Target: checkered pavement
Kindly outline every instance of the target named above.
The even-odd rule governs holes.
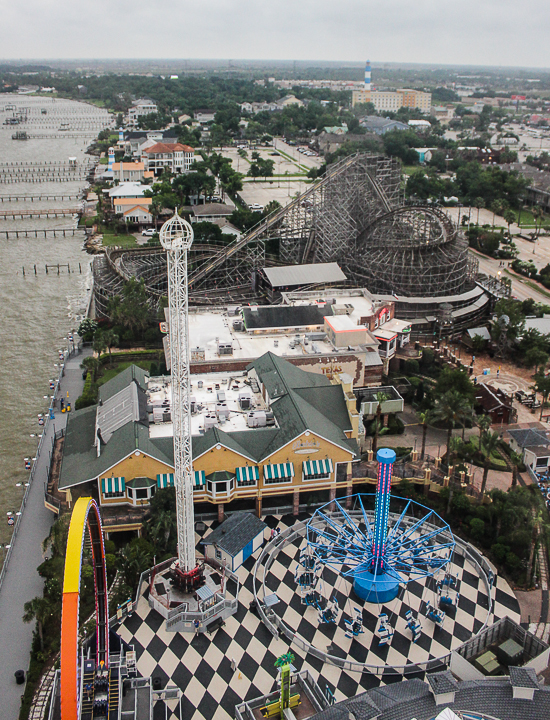
[[[184,720],[227,720],[234,717],[234,708],[239,702],[269,693],[276,688],[277,671],[274,665],[275,659],[290,648],[286,638],[273,637],[255,614],[248,610],[249,602],[253,599],[251,571],[257,558],[251,556],[237,572],[242,583],[237,614],[226,620],[225,625],[211,636],[167,633],[163,618],[147,604],[147,592],[141,596],[135,612],[121,624],[117,632],[123,640],[136,648],[138,670],[141,675],[160,678],[162,685],[174,684],[183,691],[182,708]],[[297,634],[323,651],[363,663],[394,666],[420,662],[444,655],[459,645],[480,629],[486,617],[488,598],[479,579],[463,566],[463,558],[456,556],[452,571],[459,574],[460,601],[456,612],[447,614],[442,627],[434,625],[423,613],[426,601],[437,605],[434,580],[410,583],[395,600],[382,606],[364,604],[363,610],[364,633],[353,639],[345,638],[343,618],[351,615],[350,582],[326,567],[323,573],[323,593],[325,597],[336,594],[340,611],[337,624],[319,625],[317,611],[302,604],[293,578],[300,550],[300,540],[282,549],[270,568],[265,587],[277,594],[281,601],[274,608],[286,624],[295,629]],[[337,701],[354,696],[359,692],[401,679],[398,675],[385,673],[380,677],[367,672],[347,672],[290,646],[296,658],[294,664],[299,670],[308,668],[323,690],[326,685],[334,692]],[[494,610],[494,620],[506,615],[519,623],[519,605],[507,583],[497,577]],[[379,647],[376,635],[377,615],[383,611],[387,613],[395,635],[390,646]],[[406,628],[405,613],[410,607],[422,625],[422,635],[417,643],[413,645],[410,631]],[[266,524],[284,530],[295,522],[294,516],[267,517]],[[217,522],[207,523],[204,534],[217,526]],[[179,709],[170,716],[179,720]],[[406,675],[422,677],[423,672]]]

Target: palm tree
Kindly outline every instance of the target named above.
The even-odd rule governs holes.
[[[448,426],[446,458],[449,465],[449,454],[451,437],[456,424],[464,424],[467,419],[471,417],[472,413],[472,407],[470,401],[466,397],[456,390],[449,390],[438,400],[433,411],[433,418],[443,422]]]
[[[491,455],[498,449],[500,442],[500,435],[496,432],[489,432],[485,434],[483,448],[480,447],[480,451],[485,452],[484,469],[481,488],[480,498],[480,502],[482,502],[485,491],[491,458]]]
[[[69,514],[65,514],[60,517],[51,527],[49,534],[43,542],[43,551],[46,552],[50,548],[52,557],[65,557],[67,540],[71,515]]]
[[[119,336],[111,329],[110,329],[103,332],[103,340],[108,349],[109,355],[109,365],[111,365],[111,348],[118,345],[119,341]]]
[[[84,369],[91,373],[93,382],[94,381],[101,365],[99,359],[93,356],[89,356],[84,358],[80,366],[84,371]]]
[[[483,436],[489,429],[492,423],[491,417],[487,415],[481,415],[477,417],[476,422],[480,430],[479,439],[479,445],[480,451],[482,446]]]
[[[93,343],[93,347],[94,351],[98,354],[99,359],[101,355],[107,348],[107,344],[106,344],[103,331],[97,331],[94,335]]]
[[[426,442],[428,426],[429,422],[431,419],[431,415],[429,411],[419,412],[419,419],[421,420],[423,431],[422,439],[421,456],[421,460],[424,460]]]
[[[176,520],[174,514],[168,510],[160,510],[151,529],[153,537],[154,537],[157,543],[162,541],[164,549],[167,548],[170,537],[174,532],[176,528]]]
[[[36,619],[41,651],[44,651],[44,638],[43,631],[44,625],[49,622],[55,613],[55,609],[48,599],[44,597],[36,597],[24,604],[24,614],[22,618],[25,623],[29,623]]]
[[[539,392],[543,394],[543,401],[541,405],[540,420],[542,420],[543,413],[546,402],[550,393],[550,376],[546,376],[542,373],[538,373],[535,377],[534,389]]]
[[[534,515],[533,519],[532,538],[526,576],[527,587],[531,588],[531,580],[535,548],[536,547],[539,533],[540,524],[542,520],[542,511],[538,510]]]
[[[518,472],[519,467],[523,464],[523,459],[521,454],[511,451],[510,456],[510,460],[512,464],[512,487],[517,486]]]
[[[474,203],[474,205],[477,209],[477,224],[479,227],[479,217],[480,209],[484,208],[485,206],[485,201],[483,197],[476,197]]]
[[[452,500],[453,498],[455,485],[454,458],[457,452],[462,445],[462,440],[458,437],[453,437],[450,439],[449,450],[450,455],[449,462],[449,493],[446,511],[446,515],[450,512]],[[452,476],[451,473],[451,466],[452,468]]]

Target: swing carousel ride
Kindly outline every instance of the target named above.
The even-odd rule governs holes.
[[[283,600],[269,607],[267,620],[300,645],[329,661],[344,658],[363,669],[406,668],[425,666],[457,647],[487,624],[491,613],[492,573],[488,565],[481,566],[466,544],[455,540],[448,524],[431,509],[409,499],[392,496],[390,491],[395,452],[387,448],[377,451],[378,477],[376,494],[359,494],[333,500],[320,507],[302,527],[274,540],[264,570],[264,597],[269,590]],[[294,592],[281,579],[276,563],[287,565],[293,574]],[[467,596],[459,603],[463,588]]]

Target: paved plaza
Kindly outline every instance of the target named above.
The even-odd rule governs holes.
[[[160,678],[163,687],[170,683],[183,690],[182,715],[187,720],[224,720],[234,717],[234,708],[240,701],[264,695],[276,689],[277,669],[273,666],[278,656],[290,649],[286,639],[272,636],[257,615],[248,610],[249,603],[253,598],[252,571],[256,558],[251,556],[237,572],[242,583],[237,614],[227,619],[225,625],[210,636],[166,632],[164,619],[147,604],[148,588],[143,592],[133,615],[125,620],[117,632],[124,641],[135,647],[139,674]],[[378,665],[419,661],[446,654],[480,629],[487,616],[488,599],[477,576],[458,559],[452,569],[459,574],[460,601],[455,617],[446,617],[442,627],[437,627],[422,614],[426,599],[434,599],[433,589],[414,584],[384,608],[395,630],[392,646],[379,648],[375,629],[379,607],[374,605],[363,610],[365,634],[353,640],[344,637],[343,618],[347,613],[345,596],[349,589],[327,574],[325,583],[334,582],[337,587],[341,612],[337,625],[319,626],[316,611],[301,604],[294,580],[294,571],[299,541],[281,551],[271,567],[267,584],[281,598],[275,610],[303,637],[326,651]],[[388,673],[378,676],[368,672],[349,672],[305,654],[291,645],[295,658],[293,664],[298,669],[309,669],[323,690],[327,685],[338,700],[354,696],[359,692],[401,679],[399,675]],[[519,605],[507,583],[498,577],[493,594],[495,602],[491,618],[495,620],[506,615],[519,623]],[[416,613],[422,625],[422,635],[417,644],[412,644],[410,634],[405,628],[404,614],[409,606]],[[266,517],[267,525],[284,530],[296,522],[293,516]],[[206,532],[217,526],[218,522],[206,523]],[[179,709],[171,717],[179,718]]]

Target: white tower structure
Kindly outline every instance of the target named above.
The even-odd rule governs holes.
[[[187,254],[192,244],[194,236],[191,225],[181,218],[176,211],[175,215],[163,225],[160,231],[160,241],[167,254],[169,313],[170,326],[169,333],[172,382],[172,406],[174,454],[174,482],[176,495],[179,570],[184,574],[191,572],[196,566],[194,527],[190,396],[189,376],[190,372],[190,358],[188,320],[188,293]]]

